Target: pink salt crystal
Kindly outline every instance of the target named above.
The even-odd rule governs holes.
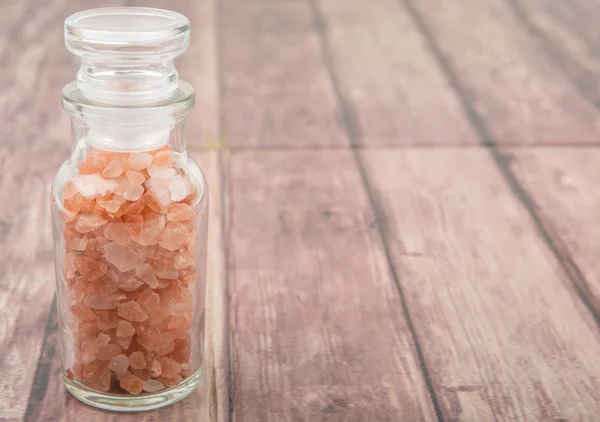
[[[115,185],[112,189],[112,192],[116,195],[120,197],[123,197],[125,193],[130,186],[129,181],[127,177],[122,175],[118,177],[115,181]]]
[[[118,308],[118,312],[121,317],[129,321],[136,322],[142,322],[147,320],[148,316],[146,312],[134,301],[130,301],[123,303],[119,304]]]
[[[141,257],[131,249],[116,242],[112,242],[105,246],[105,256],[108,261],[115,266],[122,272],[126,272],[135,269],[141,259]]]
[[[120,354],[111,359],[108,365],[109,368],[117,374],[121,374],[128,370],[129,364],[129,360],[126,355]]]
[[[82,321],[88,321],[96,319],[96,315],[94,313],[90,308],[85,305],[81,303],[77,303],[70,308],[71,313],[77,318]]]
[[[115,344],[108,344],[98,348],[97,353],[97,359],[102,360],[109,360],[121,353],[121,347]]]
[[[182,329],[178,330],[174,330],[170,331],[174,339],[183,339],[188,338],[189,334],[188,330]]]
[[[162,377],[172,378],[176,377],[180,373],[182,368],[180,363],[170,358],[166,357],[160,357],[159,360],[162,370]]]
[[[137,351],[132,353],[129,357],[129,361],[132,368],[137,369],[145,369],[147,365],[143,352],[139,351]]]
[[[139,185],[132,185],[127,188],[123,195],[125,199],[132,201],[137,201],[143,195],[144,191],[144,190],[143,186]]]
[[[171,269],[167,269],[165,270],[161,270],[156,272],[156,276],[160,278],[167,279],[178,279],[179,277],[179,273],[177,270]]]
[[[138,266],[135,271],[136,276],[138,277],[151,287],[155,289],[158,285],[158,281],[154,272],[153,268],[147,263],[143,263]]]
[[[93,361],[85,364],[82,369],[82,377],[85,379],[93,378],[99,376],[107,366],[106,363],[98,360]]]
[[[190,220],[194,218],[194,213],[192,207],[184,203],[173,203],[169,208],[167,215],[167,219],[170,221],[185,221]]]
[[[173,261],[174,263],[174,268],[178,270],[180,270],[192,265],[193,265],[194,261],[192,253],[189,251],[183,251],[185,252],[180,252],[176,254]]]
[[[155,245],[157,244],[160,238],[160,231],[155,229],[149,228],[144,228],[140,233],[135,239],[139,243],[144,246]]]
[[[156,327],[152,326],[147,329],[146,334],[141,334],[137,336],[138,343],[145,349],[149,351],[155,351],[159,346],[161,334],[160,330]]]
[[[128,159],[128,163],[132,170],[142,170],[146,168],[151,165],[153,158],[152,156],[146,153],[131,153]]]
[[[120,386],[127,391],[132,394],[137,394],[141,393],[144,382],[138,377],[134,375],[131,375],[124,378],[120,381]]]
[[[108,310],[96,310],[95,313],[98,319],[97,325],[99,329],[103,331],[110,330],[116,328],[120,319],[117,312]]]
[[[170,315],[169,308],[165,306],[156,309],[149,313],[149,317],[148,321],[151,325],[155,325],[159,324],[167,319]]]
[[[80,302],[84,299],[86,292],[87,288],[87,284],[84,278],[82,277],[78,277],[72,287],[70,293],[71,298],[76,302]]]
[[[126,223],[113,221],[107,224],[104,228],[103,233],[106,238],[110,240],[114,241],[123,246],[128,246],[130,239],[129,234]]]
[[[80,174],[75,176],[71,179],[80,193],[87,198],[91,198],[99,195],[103,195],[113,190],[118,184],[113,180],[108,180],[103,178],[97,174],[86,174],[84,175]]]
[[[178,303],[173,303],[169,305],[169,310],[171,315],[176,316],[182,316],[194,308],[193,307],[191,303],[176,302]]]
[[[109,295],[105,293],[103,293],[96,295],[90,295],[86,296],[83,302],[92,309],[106,310],[113,309],[117,307],[117,303],[113,301]]]
[[[143,391],[145,391],[151,393],[159,391],[163,389],[164,389],[164,384],[157,380],[152,379],[148,379],[143,385]]]
[[[153,160],[153,164],[163,166],[171,166],[174,164],[173,161],[173,155],[171,151],[165,150],[164,151],[160,151],[156,153]]]
[[[148,374],[145,370],[136,369],[132,369],[131,372],[134,375],[138,377],[143,381],[145,382],[146,381],[150,378]]]
[[[66,181],[63,187],[63,199],[65,200],[70,199],[75,196],[78,192],[78,190],[75,184],[71,181]]]
[[[146,179],[144,175],[142,173],[135,171],[127,171],[126,176],[130,185],[140,185],[144,183]]]
[[[117,160],[111,160],[106,166],[102,172],[102,176],[105,178],[115,178],[119,176],[123,173],[123,166],[121,162]]]
[[[130,336],[126,337],[117,337],[116,340],[116,344],[120,346],[125,351],[129,349],[133,336]]]
[[[175,222],[169,222],[165,227],[161,233],[161,240],[159,241],[159,245],[164,248],[173,251],[179,249],[183,244],[185,240],[189,233],[188,229],[183,223]]]
[[[67,244],[67,249],[77,251],[82,251],[86,249],[88,241],[88,239],[84,237],[78,238],[80,237],[73,237]]]
[[[108,221],[98,215],[94,214],[83,214],[79,216],[75,225],[75,229],[80,233],[88,233],[93,231],[97,229],[107,223]]]
[[[174,176],[175,176],[175,171],[173,168],[160,166],[151,165],[148,169],[148,173],[150,177],[155,177],[161,179],[168,179]]]
[[[127,292],[131,292],[136,290],[143,285],[143,282],[138,279],[134,276],[130,274],[121,277],[118,284],[119,289],[123,290]]]
[[[168,324],[168,329],[171,330],[183,329],[187,329],[191,328],[191,321],[190,321],[184,317],[179,316],[181,317],[171,317]]]
[[[88,241],[86,251],[87,255],[92,258],[101,258],[104,254],[104,248],[109,242],[109,240],[102,238],[93,238]]]
[[[132,375],[132,373],[127,370],[126,371],[120,374],[116,374],[116,376],[119,381],[122,381],[123,379]]]
[[[165,227],[166,219],[164,215],[159,215],[155,218],[147,219],[144,222],[144,228],[153,229],[160,231]]]
[[[162,368],[160,362],[157,360],[153,360],[149,365],[147,370],[149,375],[153,377],[155,377],[160,376],[162,372]]]
[[[186,198],[191,192],[191,188],[189,183],[184,177],[180,175],[175,175],[171,180],[169,186],[172,201],[177,202],[182,200]]]
[[[118,323],[117,329],[116,333],[118,337],[127,337],[132,336],[135,332],[135,330],[132,324],[128,321],[124,320],[120,320]]]
[[[100,333],[97,338],[96,337],[95,344],[98,346],[103,346],[108,345],[111,339],[110,336],[104,333]]]
[[[166,333],[161,334],[160,339],[157,346],[155,350],[159,356],[163,356],[173,351],[175,346],[174,344],[174,340],[171,333],[166,332]],[[162,361],[161,364],[162,366]]]
[[[112,214],[117,213],[117,212],[120,208],[126,201],[126,199],[119,196],[114,196],[114,197],[108,200],[97,200],[97,204],[108,212]]]
[[[82,256],[77,256],[74,261],[77,269],[84,278],[88,281],[92,281],[104,275],[107,271],[107,266],[100,262],[95,259]]]
[[[164,383],[166,386],[173,387],[179,384],[183,379],[180,375],[175,376],[177,377],[171,378],[161,376],[157,378],[160,382]]]

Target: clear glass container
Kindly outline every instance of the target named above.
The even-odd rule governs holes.
[[[189,22],[184,16],[170,11],[146,8],[107,8],[76,13],[65,20],[65,44],[82,62],[76,80],[65,87],[62,94],[63,108],[71,115],[73,144],[72,156],[60,167],[52,187],[58,309],[62,366],[66,388],[78,399],[99,408],[121,411],[137,411],[158,408],[180,400],[192,392],[200,382],[204,349],[204,329],[208,194],[204,176],[199,166],[187,155],[183,119],[193,105],[194,91],[190,85],[179,80],[172,60],[184,52],[189,43]]]

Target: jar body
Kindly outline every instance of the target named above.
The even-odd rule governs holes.
[[[199,167],[186,153],[181,120],[170,127],[164,146],[148,150],[112,151],[88,143],[89,125],[80,117],[72,117],[74,144],[72,156],[61,167],[52,186],[60,352],[66,386],[76,397],[95,406],[113,410],[146,410],[163,406],[183,398],[197,386],[200,379],[204,349],[208,194],[205,178]]]

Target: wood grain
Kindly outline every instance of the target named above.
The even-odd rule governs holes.
[[[230,296],[235,400],[234,421],[326,420],[347,421],[436,420],[399,299],[389,272],[373,217],[351,152],[347,151],[239,151],[232,153],[228,165],[228,219]]]
[[[565,75],[540,48],[507,7],[503,0],[466,0],[458,4],[442,0],[402,0],[423,29],[429,33],[442,58],[454,73],[466,99],[489,128],[493,141],[502,144],[575,143],[596,143],[600,126],[600,115],[591,103],[584,98]]]
[[[371,185],[379,202],[386,226],[385,235],[432,378],[445,420],[485,421],[498,420],[593,420],[600,410],[599,384],[600,366],[600,335],[594,320],[570,287],[569,282],[547,247],[537,235],[526,212],[511,194],[485,150],[382,150],[362,152]],[[402,168],[402,178],[395,177],[398,168]]]
[[[468,123],[452,88],[438,67],[425,42],[411,18],[396,0],[376,0],[369,2],[358,0],[315,0],[317,12],[323,16],[325,38],[330,51],[333,69],[340,83],[340,88],[353,110],[363,136],[359,143],[377,146],[472,144],[478,142]]]
[[[54,353],[42,354],[41,361],[47,372],[39,378],[46,388],[34,387],[25,421],[71,421],[75,420],[94,421],[210,421],[224,421],[228,419],[228,360],[226,316],[227,310],[225,291],[223,242],[221,231],[221,208],[220,177],[218,153],[214,152],[193,154],[204,170],[209,183],[210,200],[209,245],[207,276],[208,284],[207,288],[206,329],[206,355],[203,367],[205,373],[200,386],[192,395],[181,402],[165,408],[141,414],[121,414],[101,411],[81,403],[67,392],[63,385],[58,351]],[[56,347],[58,333],[55,320],[50,327],[49,338],[46,342],[46,350]],[[55,318],[55,309],[51,318]]]
[[[537,205],[537,212],[541,217],[544,225],[556,244],[564,260],[572,263],[578,270],[578,277],[572,277],[575,287],[585,294],[594,310],[600,315],[600,268],[597,257],[600,252],[600,229],[597,223],[597,214],[600,204],[600,170],[598,163],[600,153],[597,149],[584,148],[565,150],[534,150],[510,151],[513,158],[512,165],[523,185],[528,189]]]
[[[580,90],[581,95],[600,108],[600,88],[598,76],[600,69],[600,47],[598,43],[600,32],[597,23],[600,18],[600,9],[595,2],[587,0],[575,0],[568,2],[555,1],[525,0],[520,1],[510,0],[506,2],[512,10],[516,18],[538,43],[539,49],[552,58],[555,66],[563,71],[571,81]]]
[[[346,144],[337,116],[335,96],[322,60],[318,38],[313,29],[311,13],[306,2],[267,2],[251,0],[247,1],[224,1],[220,3],[220,28],[219,47],[221,55],[220,68],[222,95],[224,141],[228,146],[245,147],[283,146],[292,148],[331,145],[339,146]]]

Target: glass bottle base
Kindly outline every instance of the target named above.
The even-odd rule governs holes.
[[[120,412],[138,412],[147,411],[164,407],[179,401],[185,398],[193,392],[198,386],[201,380],[201,368],[182,383],[175,387],[155,393],[146,393],[138,395],[125,396],[99,392],[90,389],[63,376],[65,386],[72,395],[79,400],[94,407],[101,409]]]

